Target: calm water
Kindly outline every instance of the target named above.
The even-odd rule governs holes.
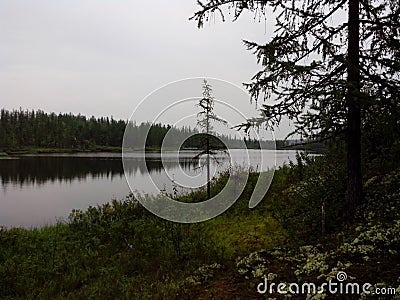
[[[73,208],[85,210],[89,207],[108,202],[112,199],[124,199],[130,192],[124,172],[121,155],[117,153],[93,153],[91,154],[66,154],[23,156],[9,159],[0,159],[0,225],[9,227],[16,226],[30,227],[54,223],[58,220],[65,220]],[[132,188],[143,193],[155,193],[160,190],[171,192],[173,186],[181,185],[187,188],[178,187],[178,191],[188,191],[192,188],[203,185],[206,177],[205,168],[201,167],[203,161],[194,161],[195,152],[181,151],[178,159],[177,152],[167,152],[162,159],[158,153],[147,153],[146,158],[140,153],[129,154],[125,162],[126,172],[130,182],[134,182]],[[242,165],[248,157],[245,150],[231,150],[231,158],[227,155],[218,155],[217,161],[212,160],[212,175],[216,176],[232,163]],[[263,151],[263,157],[267,159],[267,163],[261,167],[260,163],[261,151],[251,149],[248,153],[251,167],[258,170],[272,168],[274,164],[274,156],[272,151]],[[277,151],[276,160],[277,166],[294,159],[296,151]]]

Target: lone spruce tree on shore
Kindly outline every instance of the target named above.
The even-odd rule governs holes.
[[[197,158],[204,155],[206,156],[207,183],[207,199],[211,199],[211,193],[210,162],[210,156],[216,153],[212,149],[210,142],[212,139],[212,134],[213,130],[212,121],[216,121],[224,124],[228,123],[226,121],[218,117],[214,112],[214,98],[212,95],[212,88],[210,84],[204,78],[202,87],[203,91],[203,96],[199,101],[197,105],[200,107],[201,111],[197,115],[198,119],[197,124],[200,128],[204,135],[205,145],[205,149],[200,152],[196,157]]]

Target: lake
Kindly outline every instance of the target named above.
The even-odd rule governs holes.
[[[153,194],[163,190],[171,193],[176,186],[179,192],[187,192],[206,183],[206,173],[201,164],[205,161],[192,159],[198,153],[193,151],[185,151],[175,152],[163,152],[162,158],[159,153],[146,153],[145,158],[142,152],[130,153],[125,156],[125,172],[123,167],[121,153],[93,153],[59,154],[27,155],[0,159],[0,180],[1,184],[0,199],[0,226],[13,227],[38,227],[58,221],[66,220],[72,209],[86,210],[89,206],[94,206],[108,202],[112,199],[123,200],[130,192],[125,173],[129,180],[133,189],[142,193]],[[254,170],[263,171],[274,167],[274,155],[272,150],[242,150],[238,149],[230,151],[230,156],[226,154],[218,154],[215,159],[211,160],[211,174],[215,176],[231,165],[243,165],[249,156],[249,163]],[[276,150],[276,167],[295,159],[296,151]],[[268,160],[261,166],[260,161],[262,156]]]

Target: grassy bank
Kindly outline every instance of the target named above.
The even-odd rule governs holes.
[[[248,253],[253,247],[271,247],[274,233],[281,230],[274,220],[263,219],[261,223],[259,213],[253,212],[246,219],[237,212],[248,204],[243,197],[237,204],[234,213],[226,214],[208,223],[194,224],[177,224],[161,220],[146,211],[131,196],[122,202],[116,201],[96,208],[92,207],[85,211],[73,211],[67,224],[58,224],[38,229],[2,229],[0,235],[0,296],[23,299],[28,298],[51,298],[60,297],[87,298],[119,298],[140,299],[154,297],[162,298],[175,292],[175,287],[201,265],[227,261],[235,255]],[[248,235],[245,240],[250,244],[241,244],[244,230]],[[213,192],[217,192],[216,188],[222,183],[215,182]],[[205,197],[205,193],[197,193],[196,198]]]
[[[275,282],[321,282],[335,277],[338,271],[344,271],[355,281],[366,281],[376,285],[399,287],[400,265],[400,219],[398,214],[400,195],[400,169],[370,177],[366,184],[366,200],[354,221],[345,225],[343,217],[338,217],[346,213],[342,202],[340,168],[332,170],[332,166],[321,157],[305,162],[299,157],[297,163],[278,170],[266,197],[256,209],[248,210],[248,203],[258,176],[255,172],[251,174],[246,187],[239,200],[222,215],[209,221],[197,224],[177,224],[162,220],[148,212],[132,197],[82,211],[72,211],[68,222],[31,230],[14,228],[0,230],[0,297],[10,299],[40,298],[45,299],[65,298],[82,299],[266,299],[265,295],[256,293],[256,287],[264,276]],[[182,201],[198,201],[206,198],[204,190],[180,197]],[[213,182],[212,193],[217,194],[228,178],[225,174]],[[320,203],[326,205],[325,235],[321,230]]]

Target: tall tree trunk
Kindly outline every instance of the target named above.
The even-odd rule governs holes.
[[[359,0],[349,0],[348,25],[348,76],[347,81],[348,85],[347,96],[347,177],[347,192],[346,194],[349,212],[350,216],[354,216],[355,209],[362,199],[362,184],[361,161],[361,120],[360,85],[360,79],[359,58],[360,60],[359,47],[360,38],[359,27]]]
[[[209,134],[210,128],[210,119],[209,115],[210,113],[210,109],[209,100],[207,103],[207,116],[206,114],[207,122],[207,126],[206,130],[207,138],[206,144],[207,158],[207,199],[210,199],[211,197],[210,174],[210,138]]]
[[[207,199],[211,199],[211,190],[210,173],[210,147],[209,136],[207,132]]]

